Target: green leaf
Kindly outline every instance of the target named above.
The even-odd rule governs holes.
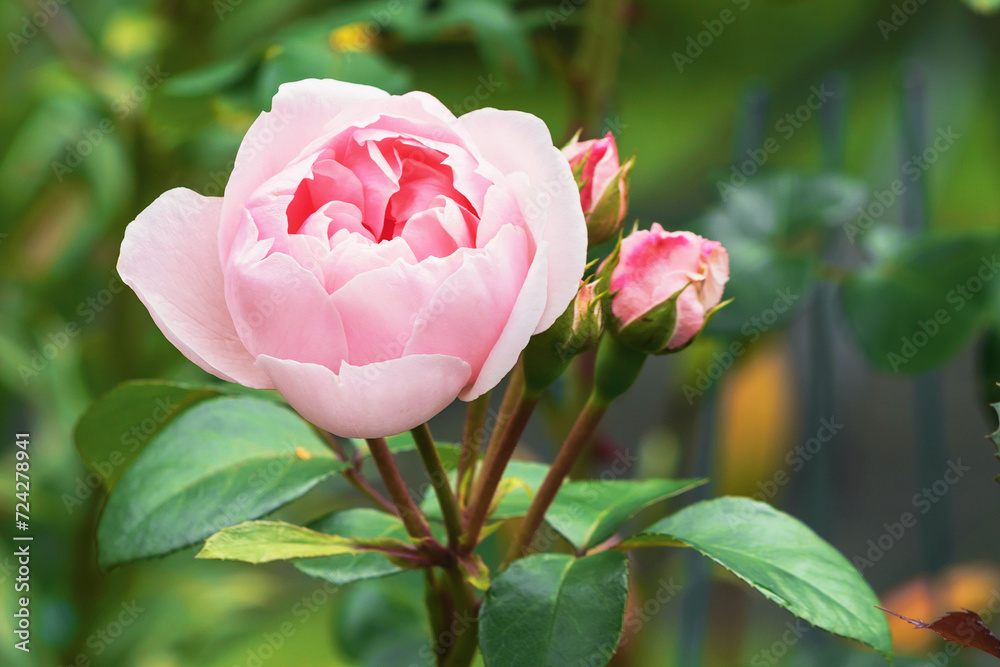
[[[725,497],[695,504],[655,524],[644,531],[635,541],[630,540],[621,547],[651,545],[658,538],[678,541],[700,552],[731,571],[780,606],[811,623],[832,633],[863,642],[888,658],[892,653],[891,637],[885,616],[874,607],[880,601],[851,563],[841,554],[798,520],[767,505],[747,498]]]
[[[202,559],[232,560],[257,564],[274,561],[361,553],[348,538],[322,533],[280,521],[249,521],[220,530],[209,538],[196,557]]]
[[[190,545],[226,527],[262,516],[299,497],[329,475],[348,467],[336,459],[311,427],[293,412],[270,401],[245,397],[223,397],[202,402],[179,415],[154,436],[144,450],[121,477],[106,504],[98,528],[99,563],[105,568],[141,558],[161,555]]]
[[[332,582],[338,585],[344,585],[357,581],[391,575],[405,571],[378,552],[365,552],[354,555],[342,555],[294,561],[295,567],[306,574]],[[408,537],[405,528],[399,519],[388,514],[371,509],[361,508],[331,513],[309,524],[310,529],[322,533],[350,538],[369,539],[392,538],[404,540]]]
[[[629,519],[643,509],[653,504],[701,485],[708,480],[653,480],[598,481],[594,480],[567,482],[559,491],[545,517],[547,522],[579,550],[586,550],[608,539]]]
[[[250,53],[246,53],[238,56],[222,60],[175,75],[164,83],[163,89],[166,94],[181,97],[213,94],[230,87],[244,79],[258,62],[258,55]]]
[[[606,665],[615,651],[622,631],[628,595],[628,571],[626,556],[614,550],[579,559],[567,555],[547,554],[530,556],[519,560],[495,577],[481,607],[480,646],[486,667],[562,667],[566,665]]]
[[[722,193],[724,201],[708,213],[703,220],[705,236],[723,244],[729,252],[732,279],[726,286],[726,296],[733,299],[733,304],[719,313],[710,329],[732,337],[742,336],[752,338],[766,331],[778,330],[790,322],[798,306],[804,303],[818,274],[819,260],[829,234],[854,217],[858,207],[864,204],[868,192],[862,183],[833,173],[813,175],[776,173],[754,178],[736,189],[728,185]]]
[[[841,305],[844,316],[863,352],[872,365],[883,370],[906,373],[921,373],[944,364],[967,345],[970,338],[982,324],[984,313],[993,302],[1000,249],[1000,239],[997,235],[966,234],[958,236],[929,235],[913,241],[892,255],[850,277],[841,287]]]
[[[174,382],[141,380],[123,383],[98,400],[85,412],[76,426],[75,439],[77,450],[87,467],[101,477],[109,491],[114,487],[131,462],[141,453],[150,440],[174,418],[190,407],[205,400],[221,396],[222,392],[218,387],[200,386]]]
[[[525,515],[533,497],[548,471],[549,465],[523,461],[511,461],[505,470],[498,490],[499,502],[495,502],[495,506],[489,518],[496,521],[519,517]],[[429,518],[441,519],[441,511],[435,493],[429,488],[421,504],[421,509]],[[449,482],[454,486],[456,474],[452,471],[449,475]]]

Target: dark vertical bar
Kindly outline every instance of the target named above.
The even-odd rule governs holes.
[[[697,667],[702,664],[705,638],[707,633],[710,585],[710,565],[706,558],[692,551],[686,554],[686,591],[683,598],[680,626],[679,665],[686,667]],[[769,94],[764,88],[751,89],[744,97],[741,116],[733,147],[733,164],[738,164],[748,151],[761,147],[765,139],[764,135],[769,103]],[[694,477],[709,477],[712,469],[717,403],[716,387],[712,385],[702,398],[699,440],[692,471]],[[709,484],[694,491],[691,500],[699,500],[709,497],[711,488]]]
[[[706,557],[691,549],[685,552],[686,588],[681,604],[679,665],[695,667],[702,664],[705,639],[707,632],[710,585],[710,563]],[[692,473],[693,477],[709,477],[712,467],[717,406],[717,393],[714,383],[705,393],[702,400],[698,442]],[[695,502],[710,497],[711,482],[690,492],[689,500]]]
[[[942,373],[935,370],[917,376],[913,382],[914,435],[918,494],[938,480],[947,468],[949,455],[943,413]],[[926,82],[919,64],[912,63],[905,72],[901,151],[900,161],[901,165],[913,155],[920,153],[926,148],[928,135]],[[921,531],[921,545],[924,567],[932,573],[950,562],[953,541],[951,525],[951,499],[946,493],[923,517]],[[901,198],[903,229],[912,236],[919,236],[926,231],[928,223],[926,176],[913,183],[909,183]]]
[[[836,286],[826,280],[816,284],[808,313],[808,351],[806,385],[803,392],[806,397],[806,405],[804,409],[801,439],[802,444],[815,436],[823,418],[835,419],[835,380],[834,349],[831,335],[833,322],[833,302]],[[821,448],[805,470],[803,480],[804,520],[820,535],[829,539],[833,529],[831,509],[835,504],[834,464],[835,460],[834,442],[829,442]],[[820,109],[819,114],[824,169],[828,171],[838,171],[842,163],[845,110],[846,86],[842,76],[834,73],[827,76],[822,84],[833,94]]]

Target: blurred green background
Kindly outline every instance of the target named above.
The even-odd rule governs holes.
[[[209,379],[168,344],[114,269],[124,227],[161,192],[177,185],[219,196],[245,131],[283,81],[325,76],[379,86],[396,94],[419,88],[437,96],[458,115],[486,105],[532,112],[547,121],[557,145],[582,126],[590,138],[612,131],[623,155],[637,152],[630,217],[723,240],[733,257],[732,304],[691,352],[647,365],[639,385],[609,415],[593,474],[625,451],[639,456],[635,476],[713,474],[713,493],[756,494],[805,520],[849,557],[894,610],[924,619],[963,606],[993,618],[1000,609],[997,466],[989,440],[1000,370],[1000,304],[990,260],[1000,249],[1000,22],[995,1],[639,0],[380,0],[375,2],[35,0],[0,6],[5,45],[0,51],[0,392],[2,396],[0,601],[13,610],[14,432],[31,432],[32,653],[15,651],[10,613],[0,615],[0,664],[185,666],[410,665],[424,640],[420,581],[403,576],[340,590],[287,567],[192,561],[192,551],[102,574],[96,567],[94,531],[105,493],[73,449],[73,425],[94,398],[133,378]],[[877,665],[877,657],[816,631],[807,632],[736,582],[675,552],[640,553],[630,621],[615,665]],[[981,665],[973,655],[952,658],[932,637],[898,628],[899,664]],[[303,521],[354,500],[345,484],[334,479],[282,513]],[[549,456],[540,418],[526,438],[525,456]],[[462,413],[454,406],[435,423],[441,435],[457,437]],[[971,469],[939,493],[933,484],[958,460]],[[908,510],[919,518],[897,538],[891,527]],[[930,334],[926,325],[942,307],[949,319]]]

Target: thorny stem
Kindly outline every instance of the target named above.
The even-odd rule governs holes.
[[[497,443],[491,445],[492,457],[487,457],[482,470],[477,490],[470,506],[462,548],[467,553],[471,552],[477,544],[495,494],[507,466],[535,407],[539,400],[539,394],[522,389],[521,393],[502,436]]]
[[[462,527],[461,516],[458,505],[450,485],[432,435],[426,423],[410,430],[428,474],[440,506],[448,537],[448,544],[451,549],[458,546],[462,533]]]
[[[351,461],[340,442],[328,432],[317,429],[337,458],[341,461],[351,463],[351,468],[344,470],[342,474],[352,486],[376,505],[388,512],[398,516],[398,512],[391,502],[375,489],[362,474],[360,468],[360,461]]]
[[[455,492],[460,507],[464,506],[468,491],[475,479],[476,467],[480,453],[481,437],[488,411],[491,392],[487,392],[470,403],[468,408],[465,422],[457,471]]]
[[[416,539],[433,539],[429,525],[410,495],[405,483],[401,476],[386,442],[385,438],[370,438],[366,440],[373,460],[388,490],[393,503],[409,535]]]
[[[597,426],[607,409],[608,403],[595,399],[593,394],[578,417],[575,423],[537,492],[533,500],[501,568],[521,556],[529,546],[547,511],[555,497],[563,481],[572,469],[573,465],[592,437]]]

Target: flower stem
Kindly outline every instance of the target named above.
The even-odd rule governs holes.
[[[487,392],[470,403],[467,411],[457,472],[455,491],[460,507],[464,505],[468,492],[474,482],[477,463],[480,454],[481,442],[484,433],[483,429],[488,411],[491,392]]]
[[[465,535],[462,545],[464,552],[471,552],[476,546],[495,494],[507,465],[510,460],[530,417],[540,398],[539,394],[525,390],[522,385],[521,392],[509,419],[503,429],[503,434],[496,443],[491,442],[468,514]]]
[[[572,469],[573,465],[592,437],[609,404],[591,395],[576,421],[537,492],[522,523],[518,533],[501,567],[502,568],[522,555],[528,548],[548,509],[555,497],[563,481]]]
[[[448,535],[448,545],[452,548],[457,547],[463,532],[460,511],[428,425],[426,423],[410,430],[428,474],[442,511],[442,515]]]
[[[343,447],[331,434],[320,429],[315,429],[322,436],[329,447],[340,461],[351,463],[352,467],[345,470],[341,473],[353,487],[375,504],[389,513],[399,516],[397,509],[364,478],[358,461],[351,461]]]
[[[454,638],[454,643],[450,651],[441,663],[443,667],[468,667],[472,664],[476,654],[478,643],[478,602],[470,584],[466,582],[460,570],[455,567],[446,569],[445,573],[451,586],[454,605],[453,619],[450,630]]]
[[[425,518],[411,497],[404,481],[401,476],[386,442],[385,438],[368,438],[366,442],[374,462],[388,490],[393,503],[409,535],[416,539],[433,538],[432,534]]]

